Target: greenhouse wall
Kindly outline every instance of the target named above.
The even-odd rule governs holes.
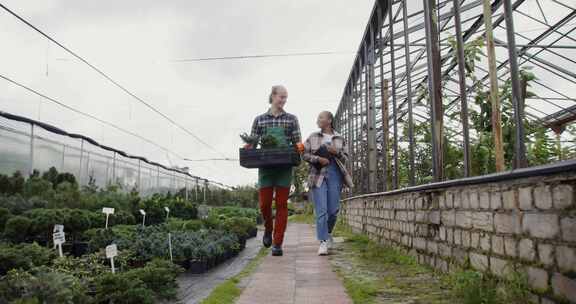
[[[176,192],[184,188],[191,190],[196,187],[206,188],[205,180],[180,171],[168,168],[150,161],[142,157],[132,156],[118,150],[103,146],[86,137],[67,133],[52,126],[6,113],[0,111],[0,174],[10,175],[17,171],[27,176],[35,170],[42,172],[47,171],[50,167],[54,167],[60,172],[67,172],[73,174],[81,186],[87,185],[91,182],[100,187],[104,187],[111,184],[117,185],[127,191],[137,189],[144,197],[156,193]]]
[[[419,263],[426,264],[442,271],[449,271],[468,266],[481,271],[505,278],[514,271],[525,273],[535,296],[562,304],[561,298],[576,301],[576,281],[573,275],[576,271],[576,218],[575,214],[576,162],[570,161],[558,164],[463,180],[433,184],[384,193],[359,196],[345,200],[342,209],[344,221],[355,231],[366,234],[372,239],[386,245],[397,247],[417,258]]]

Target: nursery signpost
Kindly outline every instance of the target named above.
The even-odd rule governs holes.
[[[116,244],[112,244],[106,247],[106,257],[110,259],[112,273],[115,273],[114,257],[118,256],[117,255],[117,246]]]
[[[139,210],[141,214],[143,217],[142,226],[145,226],[145,222],[146,212],[142,209]]]
[[[106,220],[105,229],[108,229],[109,216],[112,214],[114,214],[115,209],[113,208],[104,207],[102,210],[103,213],[106,214]]]
[[[173,262],[172,244],[171,239],[171,233],[168,233],[168,239],[169,253],[171,262]]]
[[[54,245],[58,247],[59,255],[61,257],[63,257],[62,246],[63,243],[65,243],[65,239],[64,226],[62,225],[56,225],[54,226],[53,235],[53,239]]]

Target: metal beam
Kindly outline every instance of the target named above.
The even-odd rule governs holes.
[[[469,141],[468,110],[468,106],[466,88],[466,75],[464,57],[464,43],[462,34],[460,10],[460,0],[454,0],[454,4],[455,27],[456,31],[457,53],[458,67],[459,81],[461,108],[461,115],[463,134],[464,177],[469,177],[470,175],[471,163]]]
[[[504,0],[504,14],[506,22],[510,69],[512,90],[512,102],[514,110],[515,133],[514,152],[515,150],[514,165],[515,168],[522,168],[527,166],[526,151],[524,140],[524,98],[522,92],[519,76],[518,55],[515,43],[515,38],[513,14],[513,8],[510,0]]]
[[[431,116],[432,152],[433,175],[434,181],[438,182],[444,180],[443,161],[443,114],[441,84],[441,59],[438,42],[439,38],[437,18],[436,0],[423,0],[424,4],[424,13],[427,45],[428,71],[428,90],[430,102]]]

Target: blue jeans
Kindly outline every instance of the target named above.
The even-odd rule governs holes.
[[[340,205],[340,201],[342,186],[342,173],[333,159],[327,167],[327,175],[324,179],[321,186],[312,188],[312,194],[315,208],[317,236],[318,240],[328,240],[330,234],[335,226]]]

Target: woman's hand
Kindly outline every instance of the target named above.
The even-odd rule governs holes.
[[[321,157],[319,157],[318,161],[322,166],[326,166],[331,162],[328,159]]]
[[[328,145],[327,148],[328,152],[333,155],[337,155],[338,154],[338,150],[332,145]]]

